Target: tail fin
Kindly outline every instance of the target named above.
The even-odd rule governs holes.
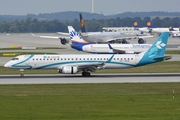
[[[88,44],[88,42],[83,40],[80,35],[79,35],[77,31],[75,31],[75,30],[72,26],[68,26],[68,29],[71,41],[72,44],[78,43],[83,45],[84,44]]]
[[[133,25],[134,27],[138,27],[138,22],[137,21],[133,21]]]
[[[85,23],[81,13],[79,14],[80,18],[80,24],[82,33],[85,33],[86,32]]]
[[[133,26],[135,29],[142,28],[138,25],[138,21],[133,21]]]
[[[146,24],[148,28],[156,28],[152,25],[151,21],[146,21]]]
[[[172,26],[169,26],[169,31],[175,31]]]
[[[168,42],[169,32],[163,32],[147,51],[139,54],[140,60],[138,64],[138,66],[139,66],[152,63],[157,62],[163,61],[163,60],[167,58],[168,57],[164,56],[166,48],[167,42]]]

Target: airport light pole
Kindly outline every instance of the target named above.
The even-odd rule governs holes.
[[[94,13],[94,0],[92,0],[92,13]]]

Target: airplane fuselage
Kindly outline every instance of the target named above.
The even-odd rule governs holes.
[[[3,66],[12,68],[21,69],[45,69],[50,68],[61,69],[65,66],[80,66],[84,64],[90,64],[94,63],[95,64],[100,63],[104,63],[103,68],[110,69],[114,68],[119,69],[124,68],[135,67],[136,65],[139,61],[139,55],[131,54],[125,55],[117,54],[113,55],[109,54],[96,54],[88,55],[90,54],[77,55],[74,54],[70,55],[22,55],[17,57],[13,60],[10,61]]]
[[[151,44],[111,44],[111,47],[114,49],[121,51],[125,51],[125,53],[138,53],[148,50],[151,46]],[[108,44],[88,44],[90,45],[86,45],[82,46],[82,51],[91,53],[95,53],[100,54],[98,53],[104,54],[108,54],[117,53],[115,52],[111,49],[110,49]]]
[[[104,43],[109,41],[116,40],[116,38],[124,37],[126,35],[124,33],[120,32],[92,32],[88,33],[81,33],[81,37],[86,41],[90,42],[94,42],[103,43],[104,41]]]

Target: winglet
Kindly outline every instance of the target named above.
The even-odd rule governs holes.
[[[175,30],[174,30],[172,26],[169,26],[169,31],[177,31]]]

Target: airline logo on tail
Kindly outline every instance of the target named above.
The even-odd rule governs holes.
[[[167,45],[161,42],[163,41],[161,40],[156,43],[156,47],[159,49],[161,49]]]
[[[81,37],[77,32],[73,30],[72,32],[71,30],[69,34],[71,39],[73,39],[76,35],[80,40],[81,38]]]
[[[134,27],[137,27],[138,26],[138,22],[136,21],[133,23]]]
[[[80,20],[81,32],[84,33],[86,32],[85,23],[81,13],[79,14]]]
[[[76,30],[71,26],[68,26],[69,35],[71,40],[71,43],[74,44],[88,44],[89,42],[83,40]]]
[[[149,27],[151,26],[151,22],[149,20],[147,23],[148,28]]]
[[[80,22],[81,27],[84,27],[84,19],[81,19]]]

